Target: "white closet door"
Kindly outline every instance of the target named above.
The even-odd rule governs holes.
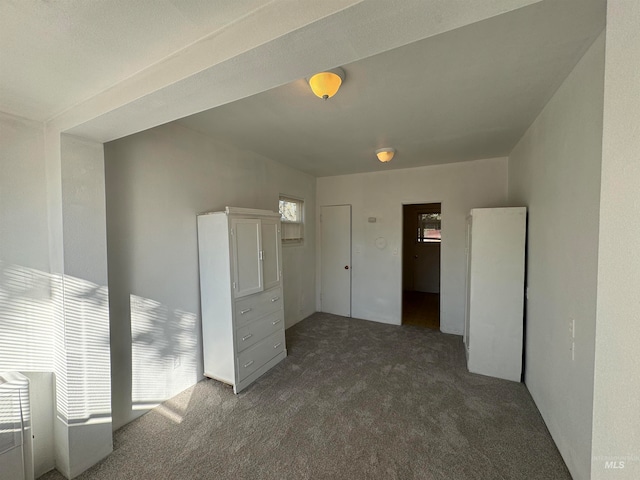
[[[234,297],[237,298],[256,293],[264,289],[263,285],[262,264],[260,259],[261,243],[261,224],[259,219],[231,219],[233,251],[234,277]]]
[[[279,285],[281,281],[281,273],[279,269],[280,243],[280,222],[276,219],[262,219],[261,223],[263,262],[262,261],[264,289],[268,289],[275,286]]]
[[[347,317],[351,317],[351,206],[347,205],[340,206],[321,206],[321,311]]]

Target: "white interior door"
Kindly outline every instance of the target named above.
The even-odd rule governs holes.
[[[321,207],[321,311],[338,315],[350,317],[351,313],[351,205]]]

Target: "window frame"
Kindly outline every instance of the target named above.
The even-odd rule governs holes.
[[[305,242],[305,199],[285,194],[279,194],[278,211],[280,213],[281,225],[281,242],[282,246],[302,246]],[[300,221],[293,221],[285,220],[280,212],[280,202],[283,202],[295,203],[299,205]],[[299,237],[290,239],[285,238],[285,230],[287,230],[287,225],[299,225],[300,230]]]
[[[442,242],[441,234],[442,236],[442,214],[440,210],[436,211],[431,211],[427,209],[424,209],[416,212],[417,218],[417,224],[418,226],[415,239],[416,243],[420,245],[440,245]],[[440,227],[438,230],[440,233],[440,239],[426,240],[424,238],[424,231],[425,231],[422,227],[422,215],[433,215],[440,215],[439,223],[440,221]]]

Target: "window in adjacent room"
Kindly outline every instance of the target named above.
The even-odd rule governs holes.
[[[304,202],[303,200],[281,195],[279,201],[279,212],[281,216],[282,228],[282,243],[285,245],[291,245],[302,244],[304,239]]]
[[[418,222],[417,243],[441,243],[441,213],[418,213]]]

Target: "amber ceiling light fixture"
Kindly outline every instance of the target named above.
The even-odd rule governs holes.
[[[392,160],[395,154],[395,149],[393,148],[382,148],[375,151],[376,155],[379,161],[383,163],[386,163]]]
[[[338,68],[318,73],[312,76],[308,80],[309,86],[315,95],[325,100],[334,96],[339,89],[345,78],[345,73],[343,69]]]

